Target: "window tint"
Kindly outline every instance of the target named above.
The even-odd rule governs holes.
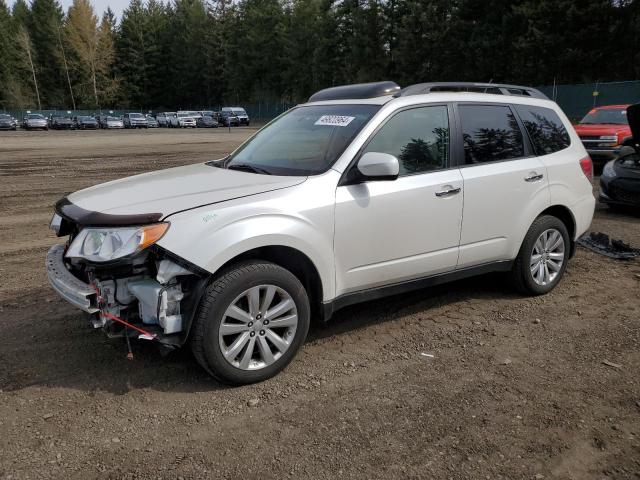
[[[391,118],[375,135],[366,148],[364,152],[378,152],[391,154],[398,158],[400,165],[400,176],[443,168],[448,164],[449,141],[449,127],[447,106],[431,106],[410,109],[400,112]]]
[[[459,109],[461,120],[466,164],[471,164],[519,158],[524,156],[524,150],[522,134],[515,117],[509,107],[497,105],[460,105]]]
[[[558,116],[553,110],[541,107],[537,107],[524,105],[516,105],[515,109],[523,122],[532,142],[537,155],[544,155],[556,152],[568,147],[570,144],[570,138],[568,133],[562,122]]]

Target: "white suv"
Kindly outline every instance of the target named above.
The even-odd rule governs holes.
[[[509,272],[515,286],[526,295],[546,294],[558,284],[575,249],[575,240],[589,227],[594,211],[591,160],[562,110],[536,90],[511,86],[420,84],[402,90],[391,81],[326,89],[274,120],[224,159],[139,175],[96,186],[72,194],[58,202],[51,226],[59,236],[69,236],[67,243],[52,247],[46,259],[49,281],[61,296],[89,314],[94,326],[114,336],[135,336],[174,349],[189,342],[200,365],[217,378],[234,384],[262,381],[286,367],[305,340],[311,319],[327,320],[335,310],[350,304],[491,271]]]

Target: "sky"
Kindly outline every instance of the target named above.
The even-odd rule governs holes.
[[[105,10],[110,6],[119,21],[122,15],[123,10],[128,6],[129,0],[91,0],[97,15],[100,17]],[[69,7],[72,3],[72,0],[58,0],[62,7],[65,12],[67,11]],[[9,0],[7,4],[11,5],[13,4],[13,0]]]

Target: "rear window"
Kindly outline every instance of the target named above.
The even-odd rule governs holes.
[[[544,155],[553,153],[569,147],[570,143],[570,137],[564,125],[558,116],[552,109],[523,105],[516,105],[515,108],[526,128],[537,155]]]
[[[508,106],[498,105],[459,105],[463,136],[465,159],[465,164],[470,165],[495,161],[500,161],[524,157],[524,147],[522,133],[514,115]]]

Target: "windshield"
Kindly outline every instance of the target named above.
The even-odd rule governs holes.
[[[227,168],[235,166],[247,166],[276,175],[312,175],[324,172],[336,161],[355,136],[379,109],[379,105],[319,105],[294,108],[261,130],[229,157],[225,163]]]
[[[628,123],[626,113],[626,109],[623,108],[619,109],[602,109],[590,111],[580,122],[580,124],[612,124],[627,125]]]
[[[8,116],[10,115],[0,114],[0,119],[10,119],[13,117]]]
[[[241,115],[245,116],[247,112],[241,109],[237,109],[232,111],[234,115]]]
[[[121,121],[121,119],[116,117],[107,117],[107,121]]]
[[[129,118],[138,118],[143,119],[145,118],[142,114],[138,113],[130,113],[129,116]]]
[[[187,113],[179,113],[176,115],[180,118],[187,118],[191,116]]]
[[[82,116],[77,118],[79,119],[77,120],[84,121],[91,121],[95,120],[91,117],[87,116]]]
[[[31,119],[44,119],[44,117],[42,115],[38,114],[30,114],[26,116],[28,117],[26,118]]]

